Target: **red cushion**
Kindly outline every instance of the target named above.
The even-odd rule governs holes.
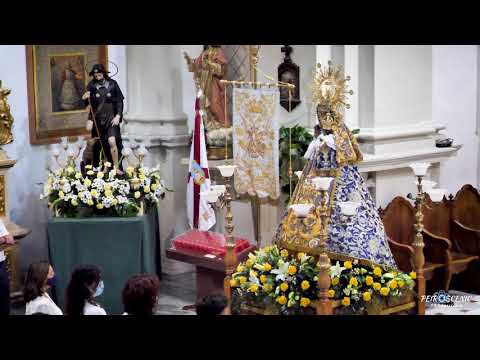
[[[223,256],[226,252],[225,247],[225,236],[220,233],[207,231],[191,230],[176,237],[173,241],[174,246],[178,249],[187,249],[202,253],[209,253]],[[245,239],[234,237],[236,244],[234,250],[236,254],[248,248],[250,245],[249,241]]]

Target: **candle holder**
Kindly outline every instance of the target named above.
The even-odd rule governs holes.
[[[55,159],[55,163],[57,167],[63,168],[67,166],[75,167],[76,160],[79,158],[81,151],[85,144],[84,137],[79,137],[79,140],[75,143],[69,143],[67,137],[62,137],[60,144],[53,144],[50,151],[50,155]],[[64,161],[60,160],[64,156]],[[52,170],[50,167],[49,169],[51,172]]]
[[[225,238],[225,247],[226,251],[224,259],[225,265],[225,271],[226,275],[224,281],[224,291],[230,305],[231,299],[231,286],[230,284],[231,276],[234,272],[237,260],[234,252],[235,244],[233,233],[234,228],[233,221],[233,214],[231,208],[231,204],[232,198],[230,180],[234,173],[236,166],[234,165],[219,165],[217,167],[225,181],[225,185],[214,185],[210,186],[210,190],[206,192],[202,192],[200,195],[205,197],[208,202],[220,208],[226,208],[225,223],[225,229],[226,233]]]
[[[358,208],[361,204],[360,202],[346,201],[344,202],[339,202],[338,204],[340,208],[341,213],[340,214],[340,221],[343,226],[346,226],[351,223],[351,222],[353,218],[357,213]]]
[[[132,165],[142,167],[144,166],[143,162],[148,152],[143,142],[138,142],[134,145],[130,144],[130,142],[126,142],[122,151],[122,161],[124,158],[127,162],[127,165]]]
[[[317,209],[321,222],[321,229],[318,246],[320,250],[319,261],[318,287],[319,291],[319,299],[317,303],[317,315],[327,315],[331,314],[332,310],[330,301],[328,297],[328,292],[330,285],[330,279],[329,270],[331,265],[330,260],[326,252],[326,243],[328,239],[328,222],[330,214],[330,210],[328,198],[328,191],[334,178],[330,177],[318,177],[312,178],[312,182],[316,188],[316,189],[320,191],[320,203]]]
[[[410,166],[417,177],[417,193],[415,197],[411,193],[406,196],[415,202],[415,207],[416,211],[415,216],[416,221],[414,227],[416,233],[414,242],[411,244],[414,248],[414,264],[417,275],[417,288],[419,296],[424,295],[426,290],[426,284],[424,274],[424,270],[425,258],[423,250],[424,246],[425,246],[422,233],[424,228],[423,221],[423,209],[425,197],[422,180],[426,174],[430,164],[426,163],[413,163]],[[434,189],[430,188],[427,193],[431,194],[432,201],[442,201],[445,191],[444,189]],[[418,305],[418,315],[425,315],[425,302],[419,300]],[[433,182],[428,184],[429,187]]]

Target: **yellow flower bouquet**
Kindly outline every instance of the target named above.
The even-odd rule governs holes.
[[[250,254],[245,262],[239,264],[232,276],[232,313],[239,313],[241,305],[245,303],[249,305],[261,308],[275,308],[277,314],[287,315],[314,314],[313,304],[318,298],[317,276],[319,271],[317,259],[304,253],[291,254],[285,249],[280,249],[275,245],[265,247]],[[331,286],[328,293],[329,298],[340,303],[337,314],[347,313],[358,314],[365,313],[369,305],[373,302],[385,301],[392,298],[399,298],[407,291],[411,291],[414,286],[414,273],[408,274],[397,271],[384,269],[377,266],[362,266],[356,260],[342,262],[342,266],[338,261],[330,267]]]

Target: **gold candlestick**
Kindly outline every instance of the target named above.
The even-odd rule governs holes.
[[[424,268],[425,259],[423,251],[424,245],[423,237],[422,232],[424,227],[423,224],[423,214],[422,210],[424,198],[425,198],[422,186],[422,180],[423,176],[418,176],[418,182],[417,186],[418,190],[417,194],[415,198],[416,214],[415,213],[416,222],[414,226],[416,232],[415,239],[412,245],[414,247],[415,255],[414,263],[417,276],[417,290],[419,294],[425,294],[426,289],[426,285],[425,281],[423,268]],[[418,315],[425,315],[425,302],[419,300],[418,307]]]
[[[319,271],[317,283],[318,285],[318,300],[316,309],[317,315],[330,315],[332,311],[331,303],[328,297],[328,292],[330,285],[330,277],[329,273],[330,265],[330,260],[325,251],[327,239],[328,239],[328,220],[330,211],[327,201],[327,191],[321,189],[321,202],[318,209],[321,221],[321,231],[319,245],[321,253],[319,256]]]
[[[226,276],[224,280],[224,291],[230,305],[231,299],[231,288],[230,284],[231,276],[234,272],[235,266],[237,260],[234,253],[235,243],[233,235],[234,226],[233,223],[233,215],[231,209],[231,203],[232,199],[231,192],[230,177],[225,177],[226,185],[225,183],[226,189],[224,198],[226,210],[225,220],[226,220],[225,228],[226,232],[226,251],[224,259],[225,263],[225,268]]]

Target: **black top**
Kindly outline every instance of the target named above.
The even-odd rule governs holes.
[[[90,93],[90,103],[97,119],[103,117],[102,115],[106,115],[106,117],[111,118],[117,115],[120,115],[120,123],[123,118],[123,103],[124,97],[122,92],[116,81],[110,78],[105,80],[103,84],[101,84],[93,80],[91,80],[87,86],[87,89]],[[86,106],[89,104],[88,99],[84,101]],[[91,112],[89,115],[89,119],[91,119]],[[112,119],[104,119],[108,121]]]

